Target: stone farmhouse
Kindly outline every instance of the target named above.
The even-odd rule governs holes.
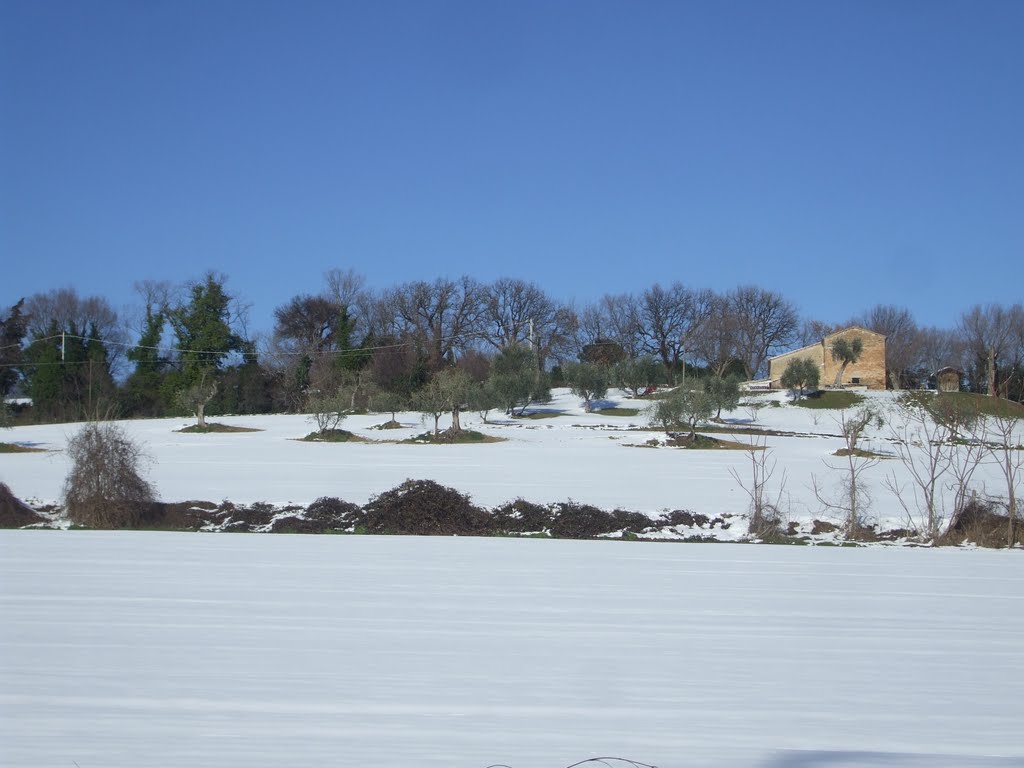
[[[850,341],[859,336],[864,349],[857,362],[849,364],[843,374],[842,383],[843,388],[863,388],[873,390],[886,390],[886,336],[858,326],[852,326],[825,336],[820,342],[769,359],[769,375],[771,389],[781,388],[780,380],[787,365],[792,359],[803,358],[811,360],[818,366],[821,372],[819,385],[823,388],[832,387],[842,363],[833,359],[831,352],[833,344],[841,338]]]

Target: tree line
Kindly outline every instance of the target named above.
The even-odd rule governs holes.
[[[246,306],[229,290],[227,277],[212,272],[184,285],[148,282],[136,285],[141,302],[137,318],[123,318],[103,296],[84,297],[67,287],[25,297],[0,312],[0,394],[32,399],[21,419],[47,421],[105,417],[151,417],[189,413],[259,413],[372,408],[391,412],[411,408],[438,415],[450,411],[457,426],[461,408],[500,408],[516,414],[556,385],[571,385],[589,405],[610,386],[623,386],[638,394],[654,386],[692,378],[753,379],[765,373],[769,356],[819,341],[837,328],[856,324],[885,335],[889,386],[905,390],[928,386],[937,370],[949,366],[961,369],[967,389],[1017,400],[1024,398],[1024,306],[976,305],[963,312],[949,328],[920,327],[906,308],[880,304],[840,325],[800,316],[795,306],[781,294],[748,284],[722,293],[673,282],[630,294],[609,294],[582,307],[557,300],[533,282],[507,277],[486,284],[467,276],[401,283],[381,290],[370,290],[357,272],[329,270],[317,292],[293,296],[275,309],[273,332],[263,336],[248,333]]]

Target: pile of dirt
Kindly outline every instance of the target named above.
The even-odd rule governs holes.
[[[26,504],[17,498],[6,484],[0,482],[0,528],[19,528],[48,522],[46,518],[39,514]]]

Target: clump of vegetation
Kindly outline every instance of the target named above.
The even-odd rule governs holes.
[[[554,518],[552,511],[549,507],[529,502],[522,499],[518,499],[500,506],[492,512],[492,527],[495,532],[503,534],[518,534],[546,532],[550,527]]]
[[[461,429],[457,431],[450,429],[438,432],[428,432],[422,433],[404,442],[415,443],[442,444],[472,444],[501,442],[505,439],[485,434],[475,430]]]
[[[398,487],[373,497],[365,507],[367,533],[451,536],[456,535],[483,535],[489,531],[489,514],[473,504],[468,496],[430,480],[407,480]]]
[[[115,424],[94,422],[87,424],[69,440],[67,451],[73,465],[64,485],[65,506],[69,518],[76,524],[92,528],[113,529],[137,526],[145,508],[154,501],[154,489],[140,474],[144,456],[142,450],[123,428]]]
[[[303,441],[310,442],[331,442],[335,443],[356,442],[365,442],[364,438],[346,430],[340,429],[329,429],[311,433],[302,438]]]
[[[780,379],[780,385],[792,392],[794,401],[799,402],[807,390],[816,390],[819,384],[820,376],[820,368],[812,361],[805,358],[796,358],[788,362]]]
[[[704,390],[690,390],[679,387],[664,397],[657,400],[651,414],[651,424],[662,427],[671,437],[673,431],[688,426],[690,442],[695,440],[697,425],[710,419],[715,411],[715,399]]]
[[[1004,508],[992,500],[973,498],[960,510],[954,515],[946,532],[936,542],[940,544],[951,545],[970,543],[986,547],[1002,547],[1007,545],[1008,514]],[[1013,544],[1024,544],[1024,533],[1018,527],[1013,530]]]
[[[263,430],[255,428],[228,425],[216,422],[207,422],[201,426],[198,424],[188,426],[176,431],[183,433],[210,434],[213,433],[243,433],[258,432]]]
[[[361,526],[365,524],[365,513],[359,505],[333,497],[320,497],[310,504],[305,511],[305,517],[323,524],[330,529],[344,530]]]
[[[620,531],[627,533],[639,533],[652,527],[653,523],[649,517],[640,513],[619,510],[609,513],[592,505],[569,501],[556,506],[549,531],[553,537],[581,539],[592,538]]]

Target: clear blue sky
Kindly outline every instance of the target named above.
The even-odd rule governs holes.
[[[609,0],[338,2],[0,0],[0,305],[24,295],[68,285],[121,306],[134,302],[133,280],[199,278],[209,268],[227,273],[231,290],[253,304],[253,328],[269,331],[273,309],[297,293],[317,292],[329,267],[354,268],[374,287],[466,273],[486,281],[505,274],[535,280],[557,298],[580,301],[675,280],[720,291],[748,282],[781,291],[809,317],[836,322],[880,302],[909,306],[920,324],[952,325],[971,303],[1022,301],[1024,276],[1024,1],[613,2]]]

